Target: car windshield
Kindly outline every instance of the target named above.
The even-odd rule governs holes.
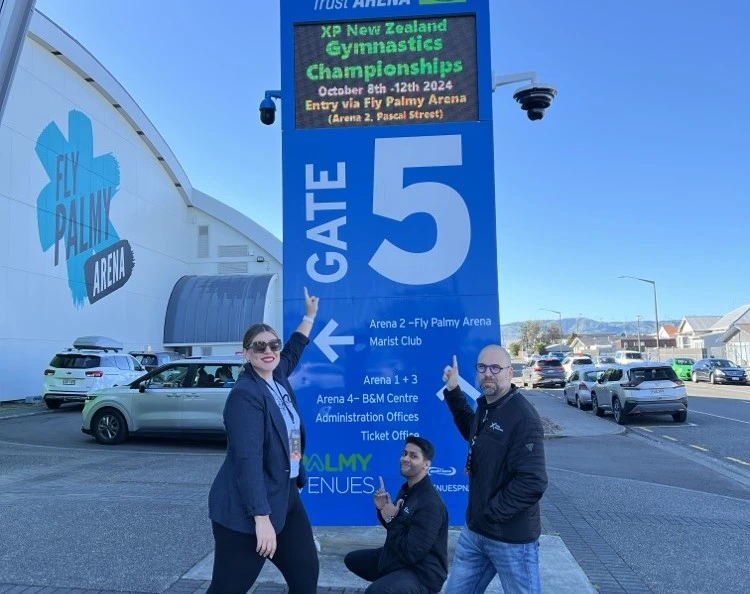
[[[624,353],[622,358],[629,359],[638,360],[642,359],[642,354],[640,353]]]
[[[674,371],[671,367],[664,366],[662,367],[638,368],[634,368],[629,371],[630,379],[637,382],[647,381],[676,380],[677,377]]]
[[[552,358],[554,359],[541,359],[537,361],[537,365],[541,366],[542,367],[560,367],[561,365],[560,361],[557,359]]]
[[[603,370],[594,370],[592,371],[588,371],[584,373],[584,377],[583,378],[585,381],[594,382],[603,374]]]
[[[145,365],[157,365],[158,361],[156,355],[143,354],[141,355],[135,355],[136,360],[138,360],[140,364]]]
[[[52,360],[50,364],[51,367],[70,369],[87,369],[99,367],[101,361],[99,356],[93,355],[71,354],[57,354]]]
[[[614,357],[599,357],[598,359],[599,363],[615,363],[615,361]]]
[[[716,367],[723,368],[736,368],[739,366],[732,362],[733,361],[718,359],[714,359],[713,362]]]
[[[679,358],[675,360],[675,364],[678,365],[692,365],[696,362],[692,359],[688,358]]]
[[[579,359],[574,359],[571,364],[578,365],[589,365],[593,364],[592,360],[589,358],[577,358]]]

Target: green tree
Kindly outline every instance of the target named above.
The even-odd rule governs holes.
[[[564,340],[561,334],[558,323],[550,323],[543,329],[539,335],[538,340],[546,346],[551,344],[562,343]]]
[[[521,345],[526,351],[533,350],[535,346],[539,341],[539,337],[541,330],[541,325],[539,321],[533,320],[521,323],[519,327]]]
[[[516,341],[511,343],[510,342],[509,348],[510,352],[513,357],[518,357],[519,354],[522,346],[520,341]]]

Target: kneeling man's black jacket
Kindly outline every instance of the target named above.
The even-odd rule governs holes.
[[[439,592],[447,576],[448,562],[447,555],[448,513],[441,496],[427,476],[410,488],[406,483],[402,486],[394,502],[403,498],[404,502],[398,515],[389,523],[385,523],[378,512],[378,518],[387,530],[387,535],[378,566],[379,571],[384,574],[406,568],[414,572],[425,587],[434,592]]]

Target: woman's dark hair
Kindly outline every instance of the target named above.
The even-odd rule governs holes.
[[[279,337],[277,333],[271,326],[263,323],[257,323],[249,327],[245,333],[243,339],[243,349],[249,349],[254,340],[257,335],[263,332],[270,332],[275,335],[278,340]]]
[[[421,449],[423,456],[425,460],[433,461],[435,453],[435,449],[432,443],[428,440],[424,438],[415,435],[411,435],[406,438],[405,443],[415,445]]]

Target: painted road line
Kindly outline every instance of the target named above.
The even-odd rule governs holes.
[[[750,462],[747,462],[743,460],[732,457],[726,457],[728,460],[741,464],[741,465],[750,466]]]
[[[671,441],[677,442],[680,441],[676,438],[666,435],[664,435],[660,436]]]
[[[653,430],[645,427],[637,427],[635,428],[645,431],[654,433],[653,432]]]
[[[737,422],[744,424],[750,425],[750,422],[729,417],[698,411],[692,409],[689,411],[693,414],[700,414],[714,417]]]
[[[709,452],[709,450],[708,449],[701,446],[696,445],[692,444],[688,444],[693,448],[704,452]]]

